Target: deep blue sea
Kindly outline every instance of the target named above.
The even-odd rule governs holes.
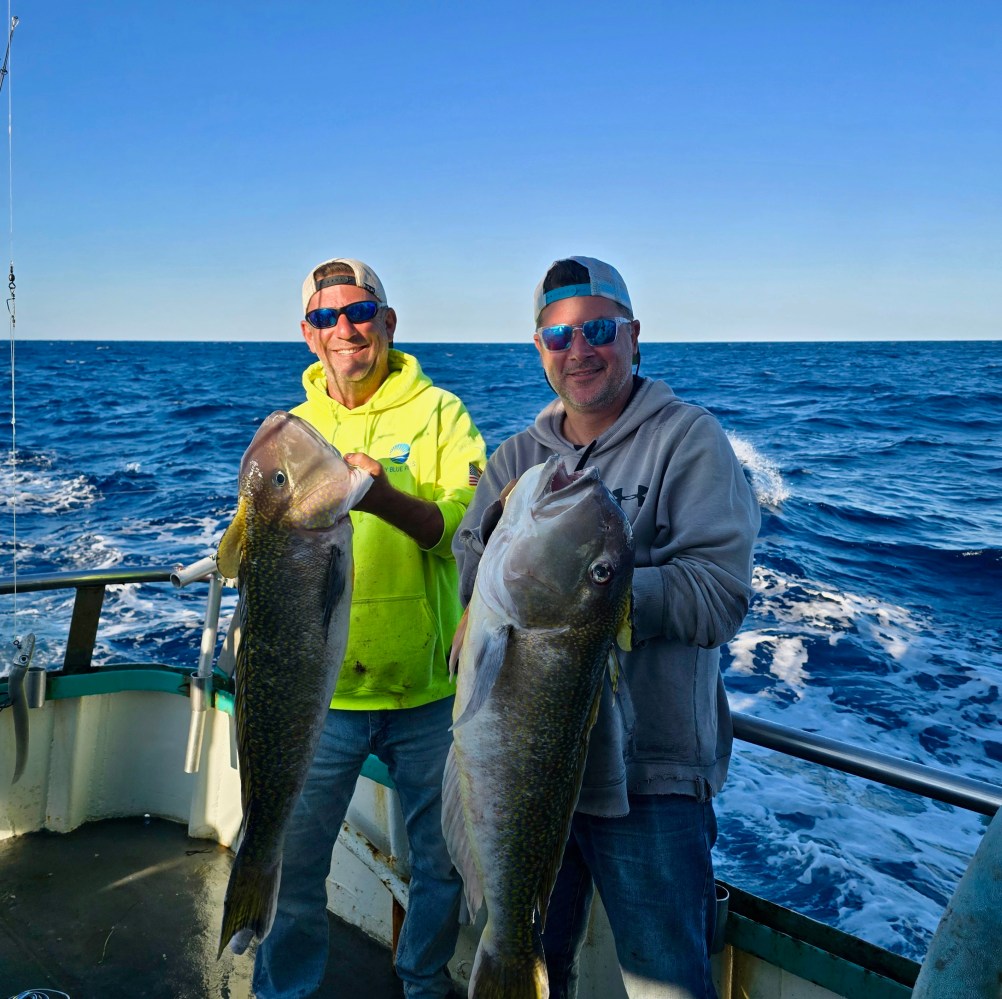
[[[724,426],[757,491],[764,517],[756,555],[754,603],[743,629],[725,651],[725,679],[734,709],[972,777],[1002,784],[1002,343],[896,343],[644,344],[642,374],[664,378],[682,398],[708,407]],[[11,462],[10,389],[0,389],[4,462],[0,470],[0,575],[11,576],[16,546],[17,573],[189,563],[212,552],[234,509],[238,461],[263,416],[302,400],[300,373],[311,358],[303,344],[84,342],[17,342],[15,356],[16,441]],[[720,877],[918,960],[987,823],[979,816],[739,743],[727,785],[717,802],[720,833],[715,859]],[[415,345],[411,348],[434,381],[462,396],[492,450],[508,435],[524,427],[551,397],[531,344]],[[154,659],[193,668],[197,662],[205,587],[123,586],[108,591],[97,655],[102,663]],[[73,594],[18,595],[0,598],[0,640],[35,631],[36,662],[61,663]],[[3,386],[11,385],[9,355],[0,362]],[[224,616],[236,601],[227,591]]]

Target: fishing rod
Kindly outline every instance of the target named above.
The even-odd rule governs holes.
[[[0,67],[0,90],[2,90],[3,82],[8,72],[9,59],[12,39],[14,30],[17,26],[19,22],[19,18],[15,16],[10,17],[10,25],[6,50],[3,63]]]
[[[12,101],[11,88],[8,89],[9,213],[9,234],[10,266],[8,278],[9,297],[6,302],[9,315],[10,335],[10,350],[11,444],[10,459],[11,471],[12,551],[14,584],[14,616],[16,622],[17,610],[17,531],[16,474],[16,395],[15,389],[16,291],[14,268],[13,238],[14,232],[13,209]],[[0,72],[0,92],[8,75],[13,35],[20,20],[15,16],[11,16],[8,1],[8,18],[9,28],[6,49]]]
[[[12,664],[8,676],[7,700],[0,707],[12,707],[14,716],[15,750],[15,765],[12,783],[17,783],[25,767],[28,749],[28,707],[41,707],[45,698],[45,672],[31,664],[36,638],[32,633],[24,637],[15,636],[13,640],[14,651]],[[16,416],[15,346],[16,338],[16,288],[14,270],[13,236],[14,232],[13,209],[12,93],[8,86],[9,211],[9,231],[10,265],[8,279],[9,296],[6,302],[10,320],[11,438],[10,462],[11,466],[12,557],[14,586],[13,599],[13,616],[15,631],[17,623],[17,547]],[[9,28],[6,49],[0,72],[0,92],[8,75],[13,34],[19,22],[17,16],[11,16],[8,3],[8,18]],[[32,692],[26,691],[26,679],[32,678]]]

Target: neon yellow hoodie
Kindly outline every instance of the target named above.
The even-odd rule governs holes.
[[[444,532],[435,547],[424,551],[415,540],[374,515],[352,511],[355,578],[347,651],[331,706],[343,709],[371,710],[414,707],[453,695],[454,687],[448,678],[447,655],[461,612],[456,565],[451,550],[452,538],[473,496],[475,482],[486,462],[485,445],[460,398],[433,385],[413,356],[390,349],[388,377],[368,402],[351,410],[327,396],[326,375],[318,361],[302,374],[307,400],[291,411],[308,421],[343,453],[362,452],[382,463],[391,484],[399,490],[436,503],[444,519]]]

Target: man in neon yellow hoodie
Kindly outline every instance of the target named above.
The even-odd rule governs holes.
[[[303,287],[303,337],[318,359],[302,375],[307,399],[292,411],[311,423],[353,463],[374,476],[368,495],[352,514],[355,580],[347,651],[320,744],[286,838],[276,918],[271,932],[257,949],[253,982],[256,999],[299,999],[313,994],[322,982],[329,948],[325,882],[333,848],[363,763],[371,752],[386,764],[398,792],[409,841],[411,875],[408,910],[398,943],[396,965],[407,999],[429,999],[450,994],[447,964],[456,946],[461,881],[452,866],[441,832],[441,780],[449,744],[453,687],[448,678],[447,655],[461,611],[451,543],[485,463],[485,445],[461,400],[432,384],[414,357],[392,348],[397,318],[374,271],[360,261],[343,258],[324,262],[309,272]]]

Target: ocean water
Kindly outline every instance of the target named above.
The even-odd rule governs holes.
[[[1002,611],[1002,348],[994,342],[906,343],[644,344],[642,373],[666,379],[681,397],[708,407],[721,420],[757,492],[764,516],[756,553],[755,596],[744,628],[723,652],[731,706],[742,712],[990,782],[1002,784]],[[238,461],[262,417],[302,400],[300,373],[311,358],[303,344],[85,342],[17,342],[13,374],[17,440],[10,438],[10,390],[0,400],[4,461],[0,469],[0,575],[7,576],[17,573],[190,563],[212,552],[234,509]],[[738,743],[728,782],[717,802],[720,833],[715,859],[720,877],[918,960],[987,824],[982,817]],[[508,435],[524,427],[551,397],[532,345],[415,345],[411,348],[436,382],[462,396],[492,449]],[[157,660],[193,668],[198,656],[205,587],[136,586],[109,589],[97,649],[98,662]],[[61,663],[73,597],[59,591],[0,598],[0,641],[33,630],[37,637],[36,663]],[[11,385],[10,356],[0,361],[3,385]],[[224,620],[236,601],[225,593]]]

